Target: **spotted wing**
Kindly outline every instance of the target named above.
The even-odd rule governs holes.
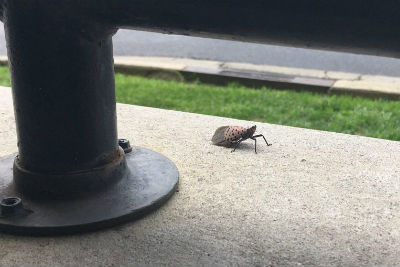
[[[226,143],[225,137],[225,133],[229,126],[220,126],[215,132],[212,138],[212,143],[216,145],[224,145],[225,141]]]
[[[225,132],[225,134],[224,139],[230,143],[231,144],[235,142],[241,138],[242,134],[245,134],[247,130],[247,128],[239,126],[230,126]]]

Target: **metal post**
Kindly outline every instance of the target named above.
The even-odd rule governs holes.
[[[0,205],[0,229],[22,234],[57,234],[91,230],[128,220],[163,203],[174,192],[178,178],[177,170],[173,163],[158,153],[142,148],[123,150],[118,144],[116,124],[116,110],[111,36],[117,29],[94,21],[81,15],[71,15],[67,12],[70,7],[47,2],[41,6],[35,1],[8,1],[3,14],[8,48],[19,150],[18,155],[0,159],[0,196],[4,200]],[[16,212],[10,212],[14,206]]]
[[[12,81],[13,95],[17,127],[19,153],[14,168],[16,182],[22,187],[27,187],[31,193],[33,188],[45,186],[43,181],[38,184],[30,178],[24,180],[25,173],[38,172],[42,173],[77,172],[104,166],[114,161],[120,161],[117,139],[112,49],[111,34],[105,30],[103,34],[95,40],[88,40],[86,34],[68,25],[68,20],[64,19],[60,22],[51,21],[42,9],[30,13],[27,8],[18,6],[18,2],[10,2],[6,22],[6,30]]]

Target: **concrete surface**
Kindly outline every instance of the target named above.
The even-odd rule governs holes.
[[[256,123],[258,132],[263,133],[273,145],[269,147],[258,141],[258,154],[254,154],[253,144],[247,141],[232,154],[229,149],[211,145],[210,140],[215,129],[222,125],[252,125],[254,122],[143,107],[118,104],[119,136],[129,138],[133,144],[146,147],[162,153],[174,161],[180,172],[179,190],[168,203],[160,209],[141,220],[98,232],[69,236],[45,238],[19,237],[0,234],[0,266],[400,266],[400,142],[391,141],[260,123]],[[0,157],[17,151],[10,88],[0,88]]]

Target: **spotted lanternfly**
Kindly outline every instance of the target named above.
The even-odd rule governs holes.
[[[234,146],[234,149],[230,152],[234,152],[241,142],[249,138],[255,141],[255,153],[257,153],[256,148],[256,138],[261,137],[265,140],[267,146],[271,146],[270,145],[262,134],[254,135],[256,128],[255,124],[254,126],[247,128],[239,126],[223,126],[218,128],[215,132],[212,138],[212,143],[221,146],[230,147]]]

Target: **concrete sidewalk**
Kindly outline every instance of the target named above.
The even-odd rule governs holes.
[[[153,76],[172,78],[178,73],[186,78],[193,79],[198,79],[205,82],[220,84],[226,84],[230,82],[238,82],[242,84],[254,87],[269,86],[273,88],[282,89],[308,90],[327,93],[338,94],[347,94],[374,97],[380,97],[392,99],[400,99],[400,78],[396,77],[363,75],[355,73],[348,73],[308,69],[294,68],[265,65],[257,65],[246,63],[225,62],[191,59],[186,59],[162,57],[115,57],[115,67],[116,71],[153,77]]]
[[[180,175],[179,190],[168,203],[155,212],[135,222],[97,232],[70,236],[38,238],[13,236],[0,233],[0,266],[281,266],[400,266],[400,142],[261,123],[257,123],[258,132],[263,133],[272,146],[268,147],[262,141],[258,142],[258,154],[254,153],[253,143],[246,141],[232,154],[229,149],[211,145],[210,139],[215,129],[222,125],[252,125],[254,122],[129,105],[117,104],[119,136],[130,139],[133,145],[146,147],[167,155],[177,165]],[[17,152],[17,145],[10,88],[0,88],[0,157]]]
[[[282,89],[305,90],[323,93],[338,94],[348,94],[357,96],[376,97],[386,98],[396,100],[400,100],[400,78],[396,77],[364,75],[355,73],[348,73],[332,71],[283,67],[267,65],[259,65],[244,63],[227,62],[204,60],[161,57],[150,57],[114,56],[115,71],[119,72],[163,79],[173,79],[198,80],[207,83],[226,85],[232,82],[236,82],[251,87],[259,88],[265,86],[277,89]],[[7,57],[0,57],[0,64],[6,65],[8,62]]]

